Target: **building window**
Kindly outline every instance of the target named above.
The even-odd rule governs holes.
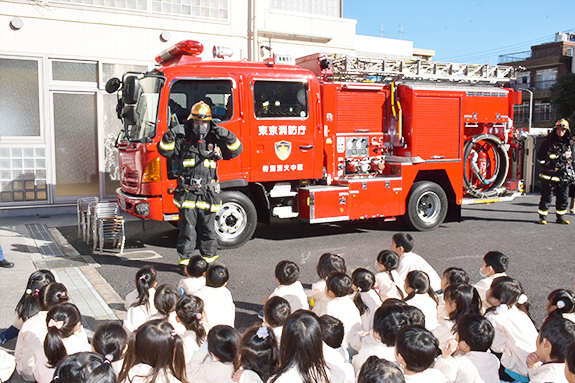
[[[0,98],[0,137],[40,136],[40,113],[39,90],[39,62],[36,60],[14,59],[0,58],[0,88],[4,96]]]
[[[514,105],[514,121],[517,122],[528,122],[529,120],[529,102],[525,102],[519,105]]]
[[[86,5],[91,6],[99,6],[140,11],[147,11],[147,6],[148,0],[54,0],[57,2],[76,4]]]
[[[152,13],[165,13],[207,18],[227,20],[229,17],[229,4],[230,0],[152,0]]]
[[[552,69],[544,69],[536,71],[535,80],[535,89],[540,90],[548,89],[556,82],[557,78],[558,68],[554,68]]]
[[[270,9],[290,12],[310,14],[332,17],[342,17],[341,12],[341,6],[342,0],[270,0]]]
[[[44,201],[48,199],[46,176],[46,166],[45,149],[42,147],[13,147],[11,148],[0,148],[0,202]]]
[[[516,80],[512,80],[511,82],[513,89],[517,90],[521,90],[530,88],[531,78],[531,73],[529,72],[518,73]]]
[[[552,112],[552,108],[549,102],[540,102],[536,101],[534,106],[533,115],[533,121],[536,122],[544,122],[549,121],[551,120]]]

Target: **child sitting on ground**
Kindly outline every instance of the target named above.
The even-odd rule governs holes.
[[[263,309],[264,319],[263,325],[272,328],[279,348],[283,327],[284,324],[291,312],[291,310],[289,302],[283,298],[278,296],[273,296],[265,304]]]
[[[190,259],[184,270],[186,277],[180,280],[178,284],[178,291],[179,295],[194,295],[194,293],[206,284],[205,274],[208,268],[208,264],[204,257],[197,255],[193,255]]]
[[[431,368],[439,352],[437,340],[432,333],[420,325],[412,325],[404,327],[400,330],[396,338],[395,355],[396,361],[402,366],[406,383],[427,383],[431,382],[436,383],[448,383],[449,381],[440,370]]]
[[[208,333],[211,328],[217,325],[227,325],[233,328],[235,320],[235,305],[231,293],[226,287],[229,278],[229,274],[227,269],[224,265],[212,264],[208,269],[206,273],[206,285],[198,290],[195,295],[203,300],[204,304],[204,313],[205,315],[204,326]]]
[[[493,327],[489,321],[481,315],[477,314],[468,314],[461,317],[458,322],[456,340],[449,340],[443,350],[443,355],[436,360],[434,368],[440,369],[450,380],[456,383],[469,382],[500,383],[499,376],[499,369],[500,363],[496,356],[489,352],[494,336],[494,332]],[[460,351],[463,355],[452,356],[456,351]]]
[[[491,306],[487,300],[487,291],[490,287],[494,279],[506,275],[505,271],[507,270],[509,262],[507,256],[498,251],[489,251],[483,258],[483,263],[479,271],[479,272],[483,278],[474,285],[478,292],[482,300],[482,304],[485,310]]]
[[[530,354],[527,358],[527,364],[529,368],[529,378],[531,383],[540,383],[551,382],[558,383],[567,382],[565,375],[565,360],[567,356],[567,349],[575,340],[575,324],[569,320],[564,318],[547,318],[543,324],[537,339],[536,352]]]
[[[361,319],[362,331],[369,332],[373,327],[373,318],[376,310],[381,306],[382,302],[380,297],[374,289],[375,283],[375,275],[370,271],[363,268],[357,268],[352,274],[352,288],[355,292],[353,300],[361,315]]]
[[[121,323],[111,321],[101,324],[95,331],[92,341],[92,347],[93,351],[101,355],[111,364],[116,375],[120,373],[124,359],[124,355],[127,349],[128,341],[128,335]]]
[[[182,335],[186,330],[185,326],[178,321],[177,322],[176,307],[179,297],[178,293],[175,287],[169,284],[162,284],[157,288],[154,299],[154,305],[157,311],[157,313],[148,317],[147,321],[157,319],[167,320],[174,328],[179,335]]]
[[[125,307],[127,311],[123,324],[125,329],[130,333],[134,331],[147,320],[149,316],[154,315],[157,311],[154,305],[155,290],[157,273],[155,269],[151,266],[145,266],[137,271],[135,281],[136,285],[136,289],[127,295],[125,301]]]
[[[186,366],[187,375],[190,382],[199,383],[227,383],[231,379],[234,372],[238,370],[239,366],[239,361],[238,356],[240,337],[235,329],[226,325],[217,325],[209,331],[206,342],[194,355],[191,363]]]
[[[326,306],[326,314],[336,318],[342,321],[344,326],[344,334],[343,347],[347,348],[351,337],[356,333],[361,331],[361,319],[359,311],[355,305],[350,295],[352,288],[352,282],[350,277],[344,273],[337,272],[331,274],[326,281],[326,294],[329,299]]]
[[[428,275],[424,272],[419,270],[412,270],[407,274],[404,287],[407,296],[403,300],[410,305],[418,308],[425,314],[425,327],[430,331],[434,329],[438,326],[437,313],[437,300],[436,295],[432,287],[431,287]]]
[[[441,280],[438,274],[435,270],[424,258],[417,254],[412,252],[414,245],[413,237],[409,234],[405,233],[396,233],[392,239],[391,251],[395,252],[399,257],[399,264],[397,268],[397,272],[401,282],[398,281],[399,285],[402,287],[408,273],[413,270],[419,270],[424,272],[429,276],[431,286],[435,292],[441,288]]]
[[[282,297],[288,301],[293,312],[299,309],[309,309],[307,297],[302,285],[298,280],[299,276],[299,267],[293,262],[287,260],[283,260],[276,265],[275,272],[275,278],[279,285],[273,292],[264,299],[262,304],[265,304],[269,298],[276,296]]]
[[[401,280],[396,270],[399,264],[399,256],[394,252],[390,250],[383,250],[378,255],[374,265],[375,269],[379,272],[375,276],[376,281],[375,285],[379,291],[377,291],[382,301],[392,298],[396,299],[400,299],[404,298],[403,287],[397,285]]]
[[[469,284],[469,277],[467,273],[463,269],[456,267],[450,267],[444,271],[441,280],[441,291],[436,292],[438,301],[438,307],[437,305],[438,315],[438,321],[440,324],[447,320],[449,315],[445,310],[444,292],[447,287],[452,284],[461,284],[459,283]]]
[[[279,362],[279,352],[277,340],[271,328],[264,326],[254,326],[246,331],[246,333],[241,337],[239,352],[239,369],[234,372],[233,381],[241,383],[266,383],[273,373],[277,370]]]
[[[317,273],[320,278],[318,282],[313,283],[311,290],[306,290],[306,295],[310,301],[310,305],[314,313],[319,316],[324,315],[326,312],[325,306],[329,300],[326,295],[326,281],[329,275],[334,272],[346,272],[346,267],[344,258],[341,255],[329,253],[323,253],[318,261],[316,268]]]
[[[528,377],[527,362],[527,356],[536,350],[537,331],[529,314],[529,303],[521,285],[517,280],[505,276],[494,279],[487,293],[487,299],[491,306],[484,315],[492,323],[495,333],[491,349],[497,353],[502,353],[501,364],[505,370],[500,375],[501,380],[512,382],[516,380],[527,381]]]
[[[331,371],[334,376],[338,376],[345,377],[345,382],[354,382],[355,376],[353,368],[349,361],[349,357],[347,351],[342,347],[342,343],[344,336],[344,325],[340,320],[329,315],[324,315],[319,318],[319,322],[322,330],[323,350],[324,358],[327,364],[331,366]]]
[[[199,297],[184,295],[178,301],[176,305],[176,313],[178,322],[185,326],[186,330],[181,336],[184,343],[184,349],[186,361],[186,365],[191,361],[194,352],[198,351],[206,339],[206,332],[204,327],[202,318],[204,317],[204,303]]]

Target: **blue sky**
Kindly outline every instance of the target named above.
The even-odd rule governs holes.
[[[436,54],[433,60],[483,64],[488,61],[492,64],[498,64],[498,55],[530,50],[530,46],[553,41],[556,32],[563,31],[575,32],[575,0],[398,0],[344,0],[344,17],[357,20],[357,34],[381,37],[381,24],[383,24],[383,37],[399,39],[402,25],[403,39],[413,41],[416,48],[434,49]]]

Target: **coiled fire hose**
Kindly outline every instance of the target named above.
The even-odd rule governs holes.
[[[501,140],[494,135],[486,134],[474,136],[471,141],[466,142],[464,149],[464,157],[465,161],[464,172],[464,185],[470,195],[480,198],[490,198],[496,196],[498,192],[497,189],[501,187],[505,181],[509,168],[509,159],[507,151]],[[495,152],[495,160],[493,176],[489,179],[484,178],[477,164],[478,154],[473,148],[479,141],[484,141],[490,143]],[[480,181],[481,185],[474,185],[470,180],[469,169],[476,178]]]

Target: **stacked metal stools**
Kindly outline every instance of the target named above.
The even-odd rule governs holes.
[[[78,200],[78,216],[79,236],[81,230],[83,239],[88,243],[93,242],[93,251],[98,247],[101,254],[106,241],[113,241],[113,245],[120,248],[120,254],[123,254],[125,239],[124,220],[120,213],[119,205],[115,202],[99,201],[96,196],[91,198],[82,198]]]

